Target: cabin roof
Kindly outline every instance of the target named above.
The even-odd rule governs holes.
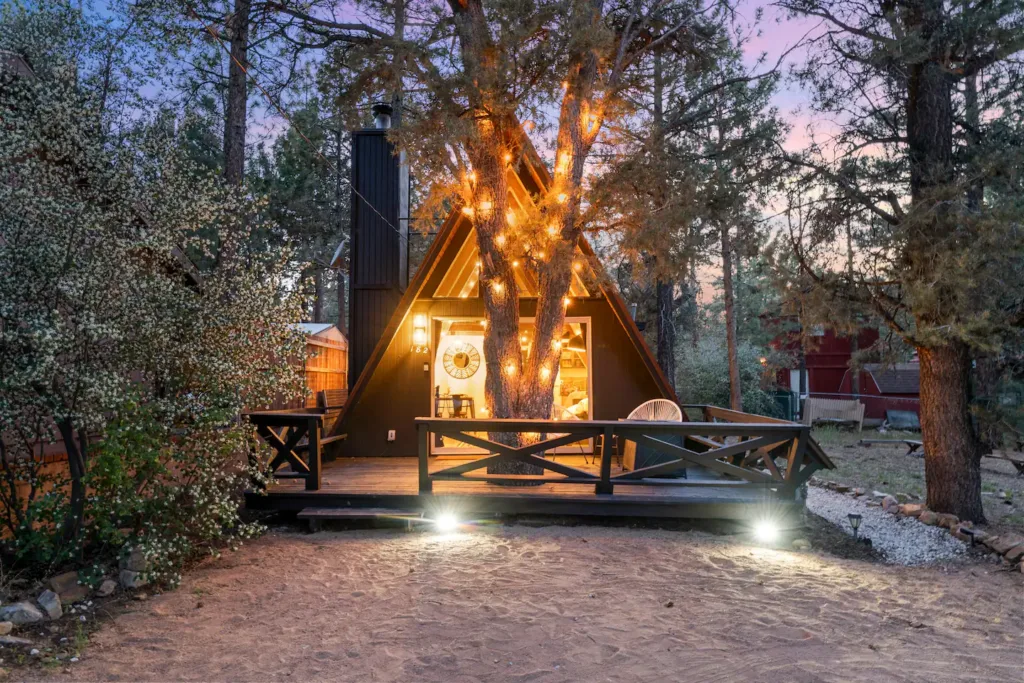
[[[875,382],[881,394],[918,394],[920,390],[920,377],[919,364],[913,363],[902,363],[894,366],[886,366],[879,364],[867,364],[863,367],[871,376]]]

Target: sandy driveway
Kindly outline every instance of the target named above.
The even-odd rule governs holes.
[[[921,569],[896,568],[820,555],[758,549],[704,534],[618,528],[510,527],[449,536],[381,530],[307,535],[276,532],[189,574],[179,590],[141,602],[98,633],[71,674],[58,674],[55,680],[534,681],[1021,681],[1024,664],[1024,621],[1021,578],[985,565]]]

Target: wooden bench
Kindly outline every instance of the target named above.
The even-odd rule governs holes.
[[[874,444],[904,444],[907,448],[907,455],[915,454],[918,457],[924,457],[923,446],[923,442],[918,440],[900,439],[861,439],[857,445],[870,446]],[[916,452],[920,449],[922,449],[920,453]]]
[[[865,409],[865,405],[857,400],[826,399],[809,397],[805,400],[803,408],[803,424],[813,426],[816,421],[841,422],[848,422],[857,424],[858,431],[862,431]]]
[[[324,420],[323,435],[321,439],[321,445],[325,445],[346,439],[348,434],[335,434],[334,431],[341,412],[347,400],[348,394],[348,389],[331,389],[317,392],[317,406],[324,410]]]
[[[1024,476],[1024,458],[1000,452],[999,453],[993,452],[984,454],[984,457],[1003,460],[1010,462],[1015,468],[1017,470],[1018,476]]]

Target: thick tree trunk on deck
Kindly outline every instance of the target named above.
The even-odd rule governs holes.
[[[920,414],[925,454],[925,467],[928,507],[938,512],[953,513],[962,519],[977,522],[985,521],[981,497],[980,464],[982,449],[972,424],[969,406],[969,384],[970,360],[966,346],[954,343],[942,347],[917,349],[920,359]]]
[[[737,332],[733,283],[732,249],[728,225],[723,224],[721,228],[721,244],[723,268],[723,289],[725,308],[725,316],[727,339],[727,355],[730,393],[730,409],[737,411],[742,411],[742,397],[738,361]]]

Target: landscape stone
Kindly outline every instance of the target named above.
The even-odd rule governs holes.
[[[98,597],[107,597],[115,591],[117,587],[117,583],[111,579],[105,579],[99,587],[96,593]]]
[[[896,512],[898,509],[899,502],[894,496],[886,495],[882,500],[882,506],[884,510],[889,511]]]
[[[83,601],[89,597],[91,590],[88,586],[79,584],[72,587],[65,591],[59,593],[60,599],[63,604],[71,604]]]
[[[809,550],[811,546],[808,540],[801,538],[793,540],[792,545],[795,550]]]
[[[936,525],[952,530],[959,522],[959,518],[955,515],[948,513],[938,513]]]
[[[119,574],[121,586],[126,589],[132,589],[141,587],[145,585],[146,581],[142,579],[142,575],[141,572],[126,569],[122,569]]]
[[[1007,536],[995,536],[985,539],[985,545],[1001,555],[1004,555],[1016,546],[1024,544],[1024,540],[1016,536],[1009,535]]]
[[[845,485],[837,484],[834,486],[834,490],[839,493],[845,493],[850,491],[850,487]]]
[[[34,645],[33,641],[27,639],[6,635],[8,636],[0,636],[0,645],[15,646],[30,646]]]
[[[0,621],[9,621],[16,625],[22,625],[36,623],[44,620],[44,614],[36,607],[27,601],[24,601],[0,607]]]
[[[120,569],[127,570],[138,573],[145,572],[148,567],[146,559],[142,549],[136,547],[131,550],[127,557],[123,558],[120,563]]]
[[[1024,544],[1018,544],[1006,552],[1005,556],[1008,561],[1012,562],[1016,562],[1021,559],[1024,554]]]
[[[865,489],[861,488],[853,488],[850,492],[855,496],[861,496],[865,494]]]
[[[54,593],[61,594],[65,593],[78,585],[78,575],[77,571],[70,571],[54,576],[49,580],[49,584]]]
[[[932,511],[928,510],[923,510],[918,517],[919,521],[925,524],[935,526],[938,522],[938,515]]]
[[[0,624],[0,636],[8,635],[12,632],[13,628],[13,623],[9,621],[2,621]]]
[[[924,505],[919,503],[905,503],[900,508],[900,513],[906,516],[917,517],[926,509]]]
[[[900,503],[905,503],[909,502],[911,498],[908,494],[904,493],[897,493],[895,496]]]
[[[63,614],[62,603],[58,594],[50,590],[44,590],[37,598],[38,603],[52,620],[58,620]]]

